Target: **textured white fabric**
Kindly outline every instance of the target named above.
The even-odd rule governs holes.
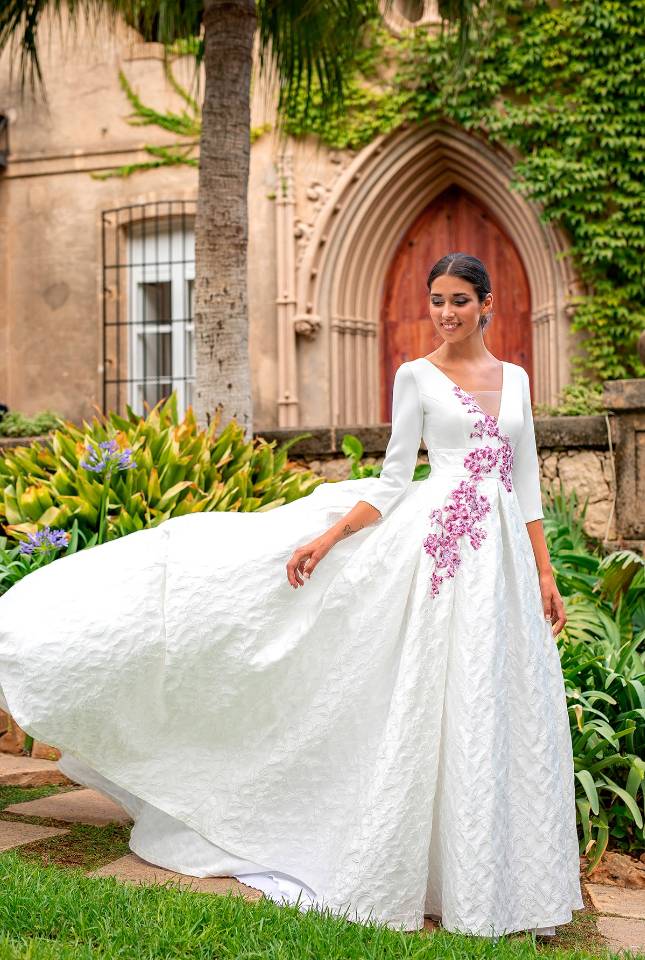
[[[512,490],[493,474],[480,478],[478,489],[491,506],[481,524],[487,534],[477,549],[461,536],[459,567],[434,597],[427,589],[432,562],[423,547],[431,510],[442,508],[466,473],[463,459],[483,442],[470,436],[476,417],[455,395],[453,382],[421,357],[401,365],[395,377],[392,432],[382,477],[321,484],[309,497],[263,513],[204,513],[182,516],[35,570],[0,598],[0,683],[12,714],[29,733],[64,750],[63,769],[123,801],[135,819],[132,849],[150,862],[196,876],[233,875],[276,896],[312,905],[410,930],[422,927],[424,913],[440,917],[445,929],[488,936],[567,923],[581,907],[571,741],[558,647],[542,611],[537,573],[525,522],[542,514],[526,373],[506,362],[498,425],[513,447]],[[335,546],[298,591],[288,584],[285,567],[292,552],[346,514],[359,499],[374,503],[384,516]],[[433,472],[422,482],[410,482],[422,435]]]

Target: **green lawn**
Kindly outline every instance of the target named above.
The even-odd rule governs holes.
[[[346,960],[437,958],[452,960],[493,957],[497,960],[542,956],[555,958],[606,958],[611,956],[602,946],[591,914],[579,912],[556,944],[536,942],[527,934],[504,937],[497,942],[445,932],[400,933],[377,925],[360,925],[319,912],[300,913],[295,907],[281,906],[265,899],[252,903],[231,893],[225,896],[181,891],[174,885],[147,887],[120,884],[111,878],[89,878],[83,872],[122,855],[127,849],[128,827],[90,827],[71,825],[71,835],[26,845],[0,855],[0,960],[149,960],[179,958],[190,960]],[[0,812],[6,805],[61,790],[57,788],[32,789],[0,788]],[[9,814],[0,813],[0,819],[16,819]],[[30,822],[55,823],[30,817]]]

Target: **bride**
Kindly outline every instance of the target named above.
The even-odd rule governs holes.
[[[414,931],[435,916],[446,930],[493,937],[524,929],[548,936],[581,908],[571,737],[556,637],[567,620],[544,539],[539,474],[527,374],[521,366],[491,356],[482,338],[494,302],[486,267],[476,257],[452,252],[434,264],[428,278],[429,316],[443,343],[433,353],[400,364],[394,379],[391,434],[380,476],[321,484],[308,496],[263,513],[210,512],[181,516],[36,569],[0,598],[0,696],[23,729],[62,750],[61,767],[73,780],[98,788],[120,802],[134,818],[129,847],[148,862],[193,876],[228,875],[302,909],[325,908],[354,920]],[[432,471],[425,481],[411,481],[423,439]]]

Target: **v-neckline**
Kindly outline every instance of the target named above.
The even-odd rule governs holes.
[[[507,364],[505,360],[500,360],[502,367],[502,384],[500,390],[500,400],[497,417],[486,413],[481,406],[474,395],[465,390],[440,369],[435,363],[424,356],[420,359],[424,360],[432,367],[449,383],[456,387],[464,394],[470,398],[477,406],[484,416],[488,416],[494,420],[499,430],[500,421],[502,414],[505,395],[505,390],[507,378],[506,373]]]

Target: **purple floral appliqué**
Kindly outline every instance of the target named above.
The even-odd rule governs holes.
[[[453,577],[461,561],[459,539],[468,536],[473,549],[478,549],[487,533],[479,524],[491,509],[489,498],[477,492],[477,483],[496,469],[507,492],[512,490],[511,477],[513,453],[509,437],[500,432],[497,420],[492,415],[486,414],[472,396],[455,384],[453,391],[470,412],[480,414],[469,437],[482,439],[489,437],[496,441],[496,445],[487,444],[475,448],[465,456],[463,463],[469,474],[451,493],[448,500],[442,509],[434,509],[429,515],[436,527],[425,539],[423,545],[426,551],[435,561],[430,583],[432,597],[436,596],[444,579]]]

